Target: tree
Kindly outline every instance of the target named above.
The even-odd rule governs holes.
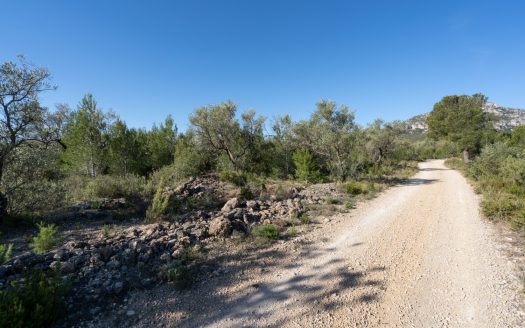
[[[295,174],[296,178],[306,183],[318,181],[320,175],[318,170],[315,165],[314,159],[311,153],[306,149],[299,149],[294,152],[292,156],[295,167]]]
[[[109,147],[108,151],[109,159],[109,166],[111,173],[122,175],[130,173],[140,173],[140,162],[144,160],[141,147],[137,143],[134,130],[128,128],[126,124],[118,118],[110,127],[108,136],[109,138]]]
[[[354,120],[354,114],[350,112],[347,106],[343,105],[338,108],[336,103],[332,101],[322,100],[316,104],[318,109],[311,116],[310,120],[296,124],[294,131],[298,142],[301,147],[309,149],[314,153],[325,159],[329,170],[332,176],[340,180],[345,180],[348,176],[350,163],[349,158],[355,139],[354,133],[357,129]]]
[[[19,63],[5,62],[0,67],[0,106],[1,110],[0,117],[0,185],[2,182],[6,167],[11,161],[15,161],[20,153],[16,151],[23,147],[30,147],[35,144],[46,145],[56,142],[61,143],[59,136],[57,126],[58,119],[48,112],[47,108],[41,106],[39,102],[39,96],[42,92],[56,89],[49,83],[50,73],[44,68],[33,67],[26,62],[23,56],[19,56]],[[2,188],[0,195],[0,221],[4,218],[7,206],[7,199]]]
[[[293,123],[291,117],[287,114],[279,117],[273,122],[272,129],[274,131],[274,135],[272,139],[275,147],[275,151],[273,155],[273,160],[274,164],[280,172],[282,177],[288,177],[292,171],[292,154],[295,147],[293,140]]]
[[[200,142],[209,151],[219,152],[226,155],[234,170],[238,172],[245,170],[260,141],[263,140],[263,133],[264,117],[255,118],[255,111],[251,110],[244,112],[241,116],[242,125],[235,117],[237,106],[230,101],[228,101],[218,105],[208,106],[196,109],[190,117],[190,124]]]
[[[177,128],[171,116],[168,115],[163,123],[158,126],[154,125],[152,129],[148,134],[147,142],[148,158],[151,168],[151,170],[157,170],[164,166],[172,163],[177,139]]]
[[[458,96],[456,95],[443,97],[439,102],[434,105],[433,109],[427,118],[427,122],[429,130],[429,137],[436,139],[443,138],[456,143],[463,150],[465,162],[469,160],[470,154],[479,152],[482,146],[487,143],[493,134],[494,130],[491,115],[483,111],[483,106],[488,99],[482,94],[475,94],[471,96],[465,95]]]
[[[376,165],[380,164],[394,156],[396,149],[396,144],[401,131],[393,124],[386,124],[380,119],[374,121],[372,125],[367,130],[368,141],[367,148],[369,157],[370,156],[372,163]]]
[[[86,94],[83,98],[78,106],[76,111],[72,112],[68,119],[63,138],[67,148],[64,154],[65,160],[72,169],[82,172],[91,177],[95,177],[107,169],[108,161],[107,155],[108,145],[108,129],[111,124],[112,114],[108,114],[99,109],[95,100],[92,94]]]

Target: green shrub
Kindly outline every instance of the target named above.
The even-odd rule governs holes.
[[[103,237],[106,238],[110,237],[111,233],[112,233],[112,229],[110,225],[106,224],[104,224],[101,229]]]
[[[349,201],[348,199],[345,203],[345,208],[348,209],[352,209],[356,206],[355,205],[353,201],[349,199]]]
[[[339,202],[339,200],[335,199],[334,198],[330,196],[326,196],[324,199],[325,204],[338,204]]]
[[[178,287],[183,288],[187,288],[193,283],[194,279],[192,274],[190,270],[185,266],[181,264],[173,262],[167,265],[163,269],[163,275],[166,280],[170,282],[174,282]]]
[[[25,327],[49,327],[61,317],[64,313],[64,305],[61,298],[68,292],[68,285],[59,277],[52,273],[47,274],[40,271],[34,271],[27,274],[23,283],[12,282],[10,286],[4,291],[0,291],[0,327],[20,328]]]
[[[0,244],[0,265],[4,263],[10,259],[12,254],[12,252],[13,244]]]
[[[169,195],[165,193],[164,181],[162,178],[158,186],[150,206],[146,212],[146,222],[154,222],[160,220],[158,219],[163,219],[166,214],[166,211],[168,207],[170,199]]]
[[[240,198],[246,200],[250,200],[254,199],[254,195],[250,189],[249,187],[244,186],[240,188]]]
[[[450,158],[445,160],[445,166],[449,167],[449,168],[458,170],[462,171],[466,170],[467,167],[463,160],[459,158]]]
[[[315,183],[320,179],[320,175],[319,171],[316,167],[314,159],[311,153],[306,149],[297,149],[292,155],[293,162],[295,166],[295,175],[297,179],[306,183]]]
[[[42,222],[37,224],[38,232],[37,236],[33,237],[30,245],[37,254],[40,254],[44,252],[49,250],[58,243],[62,239],[58,235],[58,227],[53,224],[49,224],[47,225]]]
[[[219,175],[220,180],[226,182],[232,183],[235,185],[240,186],[244,186],[247,182],[247,176],[244,174],[234,172],[232,171],[226,170],[220,172]]]
[[[357,195],[365,193],[365,191],[362,184],[358,182],[352,181],[351,181],[344,184],[344,191],[348,194],[353,195]]]
[[[488,193],[490,194],[485,194],[481,203],[481,208],[484,215],[490,219],[497,220],[503,220],[508,219],[513,216],[514,212],[520,208],[519,200],[514,196],[509,194],[503,193]]]
[[[271,224],[264,224],[262,225],[256,226],[252,228],[251,233],[256,237],[265,240],[272,240],[277,239],[279,235],[279,231],[277,227],[275,225]]]
[[[295,237],[297,234],[297,230],[295,226],[292,226],[287,229],[286,233],[288,237]]]

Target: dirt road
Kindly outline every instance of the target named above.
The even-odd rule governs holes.
[[[391,188],[372,201],[366,202],[348,214],[341,214],[304,239],[290,245],[283,245],[282,252],[274,253],[268,261],[267,268],[256,271],[243,271],[237,281],[221,285],[208,294],[202,289],[196,301],[198,291],[172,297],[157,290],[151,294],[149,300],[162,298],[156,307],[139,296],[129,304],[134,307],[151,308],[136,325],[141,326],[160,325],[218,327],[426,327],[522,327],[524,320],[520,293],[523,287],[517,275],[515,264],[506,257],[494,227],[481,219],[478,213],[478,199],[464,178],[457,172],[446,168],[441,160],[421,163],[421,171],[406,184]],[[184,304],[193,301],[192,307],[186,308],[186,315],[180,316]]]

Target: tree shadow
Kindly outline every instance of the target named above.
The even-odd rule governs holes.
[[[224,254],[215,259],[216,264],[224,267],[229,274],[204,281],[193,289],[185,292],[176,291],[163,301],[165,306],[151,314],[157,317],[168,317],[174,313],[183,313],[187,315],[176,323],[165,323],[182,327],[209,326],[242,326],[257,320],[269,319],[276,326],[280,326],[286,322],[276,322],[275,314],[298,305],[302,308],[329,311],[343,305],[343,300],[338,297],[351,289],[366,287],[366,293],[358,293],[350,302],[367,303],[376,301],[382,291],[383,282],[376,273],[372,279],[371,274],[385,271],[386,267],[377,267],[354,269],[348,259],[334,256],[334,249],[329,247],[319,249],[310,243],[304,243],[295,262],[288,261],[289,252],[282,250],[256,250],[244,253],[242,261],[235,260],[235,255]],[[221,292],[243,282],[243,271],[252,270],[262,268],[260,282],[251,282],[233,294]],[[266,273],[281,273],[283,276],[273,276],[269,279],[265,279]],[[184,304],[194,304],[196,298],[200,300],[198,309]],[[147,325],[148,316],[146,315],[143,320]],[[147,307],[147,303],[137,305]],[[287,320],[293,319],[287,316]]]

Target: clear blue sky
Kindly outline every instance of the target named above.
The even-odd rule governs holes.
[[[57,103],[68,103],[74,107],[86,92],[92,92],[102,108],[115,110],[130,126],[149,127],[171,113],[180,128],[185,129],[188,115],[196,107],[231,99],[238,104],[240,110],[251,108],[270,118],[283,113],[290,113],[294,119],[306,118],[315,108],[315,102],[323,98],[346,104],[356,112],[358,122],[364,124],[378,117],[388,120],[403,119],[429,110],[443,95],[482,92],[495,102],[512,107],[525,107],[525,0],[468,1],[427,0],[407,1],[290,1],[285,0],[87,1],[46,1],[2,1],[0,25],[0,61],[13,60],[17,54],[24,54],[33,64],[48,67],[59,90],[43,95],[43,104],[52,107]]]

